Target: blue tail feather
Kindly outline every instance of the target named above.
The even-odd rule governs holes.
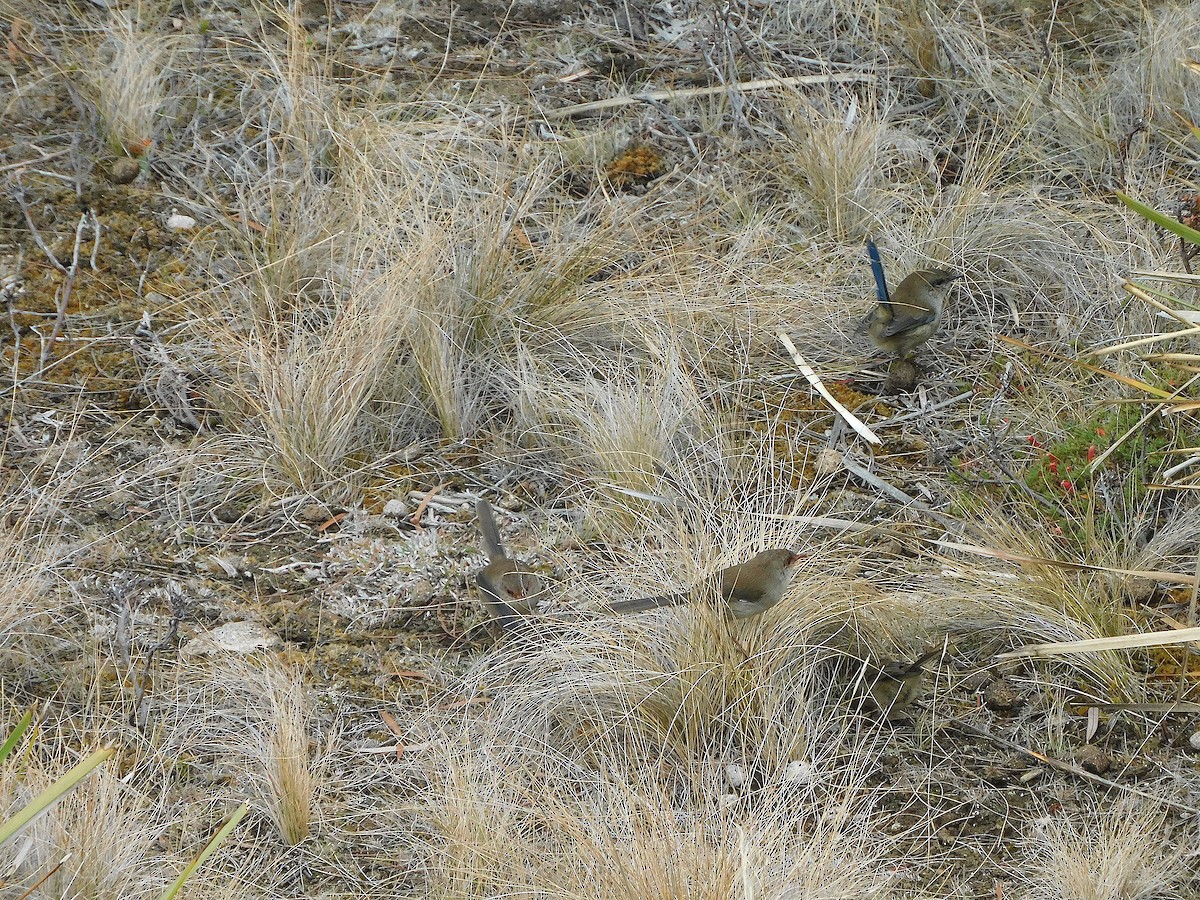
[[[880,254],[872,239],[868,238],[866,242],[872,272],[875,280],[879,302],[884,305],[890,303],[890,296],[887,286]]]

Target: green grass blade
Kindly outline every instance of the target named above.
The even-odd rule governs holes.
[[[108,748],[94,753],[68,771],[11,818],[0,825],[0,846],[7,842],[38,815],[44,812],[78,785],[79,782],[96,768],[115,754],[117,748]]]
[[[222,843],[248,811],[248,803],[242,803],[218,830],[209,841],[200,853],[191,861],[175,881],[162,894],[160,900],[169,900],[175,896],[189,878],[204,862],[213,851]]]
[[[1144,217],[1182,238],[1194,244],[1200,245],[1200,231],[1193,229],[1117,190],[1117,197],[1126,205]]]
[[[3,764],[32,722],[34,715],[34,707],[31,706],[23,715],[10,735],[0,747],[0,764]]]

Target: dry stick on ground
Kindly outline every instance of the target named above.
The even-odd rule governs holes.
[[[842,464],[847,471],[862,481],[906,507],[916,510],[939,524],[953,534],[961,535],[967,528],[966,524],[938,512],[861,466],[842,455]]]
[[[448,483],[443,482],[428,490],[422,497],[416,509],[410,518],[411,524],[415,526],[418,530],[422,530],[420,523],[421,519],[429,505],[435,495],[447,487]]]
[[[24,169],[36,164],[41,164],[53,159],[69,153],[72,148],[66,148],[43,154],[40,158],[33,160],[27,160],[0,166],[0,173],[11,171]]]
[[[726,92],[729,88],[725,84],[711,87],[643,92],[638,94],[583,103],[530,115],[530,118],[561,119],[609,110],[637,103],[673,100],[716,95]],[[777,78],[740,83],[733,86],[739,91],[744,92],[814,84],[829,84],[871,81],[874,76],[859,72]]]
[[[1152,613],[1162,620],[1168,625],[1177,630],[1184,630],[1193,627],[1179,621],[1168,614],[1160,610],[1153,610]],[[1193,651],[1200,651],[1200,643],[1193,642],[1190,646]],[[1195,595],[1197,585],[1193,585],[1193,596]],[[1185,666],[1184,670],[1186,673],[1187,669]]]
[[[970,389],[953,397],[911,412],[905,413],[874,423],[873,429],[877,429],[894,426],[914,419],[926,417],[956,404],[975,395],[975,389]]]
[[[1092,773],[1076,765],[1056,759],[955,718],[949,718],[946,724],[962,733],[980,738],[1002,747],[1025,755],[1056,770],[1075,775],[1086,780],[1172,807],[1177,810],[1195,815],[1200,815],[1200,809],[1122,784]]]
[[[871,444],[882,445],[881,439],[864,423],[835,399],[811,367],[800,354],[786,333],[781,330],[777,332],[777,336],[788,351],[798,368],[811,385],[831,407],[839,415],[864,439]]]
[[[81,215],[76,228],[71,264],[69,268],[63,265],[43,240],[32,218],[25,196],[24,188],[18,174],[11,179],[14,197],[19,206],[36,243],[50,262],[64,277],[65,281],[57,293],[56,316],[50,337],[43,345],[39,356],[38,373],[43,373],[55,343],[61,335],[65,322],[67,308],[79,266],[80,252],[84,228],[88,223],[90,215],[93,226],[93,236],[94,244],[91,259],[94,267],[98,242],[99,227],[94,209]]]
[[[1105,652],[1115,650],[1188,644],[1200,639],[1200,626],[1172,631],[1159,631],[1108,637],[1025,645],[1012,651],[996,655],[993,660],[998,661],[1026,658],[1052,658],[1083,653]]]

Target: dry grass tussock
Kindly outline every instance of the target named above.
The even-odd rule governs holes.
[[[427,855],[433,895],[448,897],[511,892],[603,898],[642,897],[837,896],[849,890],[859,896],[886,896],[894,875],[885,861],[891,844],[873,827],[870,795],[850,779],[865,768],[853,765],[832,765],[814,776],[805,765],[767,775],[752,763],[727,767],[715,753],[691,770],[654,756],[653,743],[618,751],[611,731],[580,744],[532,728],[513,730],[528,699],[498,693],[493,723],[481,734],[478,722],[451,724],[428,735],[437,751],[423,755],[422,770],[431,776],[429,800],[423,806],[435,839]],[[762,779],[760,786],[740,798],[728,782],[738,776]]]
[[[140,0],[130,9],[112,9],[110,16],[93,34],[81,51],[68,77],[78,81],[98,113],[100,130],[113,151],[138,157],[153,143],[162,139],[166,126],[179,111],[171,82],[178,63],[175,56],[180,44],[177,36],[168,31],[166,5],[156,0]]]
[[[1102,812],[1093,811],[1077,819],[1053,817],[1037,822],[1025,839],[1031,854],[1031,869],[1026,878],[1030,900],[1105,900],[1183,897],[1187,868],[1196,851],[1178,845],[1164,844],[1155,836],[1167,813],[1151,804],[1125,803]]]
[[[138,785],[131,786],[115,772],[103,768],[29,825],[3,849],[8,881],[13,884],[43,878],[44,897],[93,897],[102,900],[156,897],[182,864],[182,857],[164,850],[158,843],[175,818],[165,794],[147,785],[162,786],[152,774],[153,760],[143,766],[131,760]],[[39,728],[36,743],[17,759],[10,758],[0,770],[0,806],[13,812],[47,789],[84,755],[72,749],[79,736],[79,722],[66,718],[58,721],[46,719]],[[5,703],[0,718],[6,725],[15,722],[20,712]],[[111,735],[122,726],[112,721],[97,721],[97,732]],[[146,865],[149,858],[157,860],[153,866]]]
[[[1195,440],[1191,409],[1160,415],[1133,382],[1179,386],[1196,360],[1115,352],[1079,366],[1090,351],[1162,329],[1157,309],[1118,290],[1129,270],[1178,268],[1178,244],[1113,202],[1118,187],[1165,210],[1190,184],[1200,81],[1183,65],[1200,41],[1195,4],[846,3],[647,4],[648,35],[595,3],[532,27],[527,4],[422,4],[82,4],[52,14],[25,0],[3,1],[1,176],[21,179],[0,191],[0,284],[10,327],[0,528],[0,725],[34,700],[46,704],[39,735],[0,767],[0,816],[61,774],[85,747],[117,744],[119,760],[0,850],[2,877],[42,898],[157,896],[236,799],[252,803],[251,825],[213,858],[195,896],[711,898],[1145,897],[1196,892],[1172,841],[1194,827],[1150,803],[1118,807],[1104,788],[956,730],[966,724],[1063,760],[1104,748],[1109,779],[1171,804],[1192,802],[1196,778],[1183,719],[1140,710],[1076,716],[1082,706],[1190,699],[1188,653],[1127,651],[997,664],[995,655],[1026,643],[1130,634],[1191,614],[1172,576],[1194,571],[1200,540],[1196,499],[1163,474]],[[918,351],[918,387],[887,396],[886,367],[854,330],[874,299],[864,239],[879,243],[890,281],[933,265],[961,272],[937,336]],[[507,536],[550,585],[546,604],[516,634],[490,635],[468,588],[480,557],[467,509],[473,494],[493,499]],[[716,570],[771,547],[793,547],[805,558],[784,600],[764,615],[734,622],[697,587],[689,603],[622,618],[604,612],[609,601],[691,590]],[[20,365],[30,342],[46,336],[63,281],[29,224],[60,252],[82,207],[100,209],[106,257],[82,261],[54,365],[34,379]],[[279,632],[286,649],[181,656],[151,633],[193,637],[242,619]],[[924,697],[904,722],[873,709],[872,673],[931,651]],[[144,312],[192,418],[174,417],[127,355]],[[878,445],[856,437],[780,348],[784,330],[827,388],[880,436]],[[560,117],[569,104],[694,83],[720,89]],[[753,79],[832,70],[852,80],[752,89]],[[131,155],[139,165],[133,186],[90,176]],[[174,209],[199,220],[185,233],[158,227]]]

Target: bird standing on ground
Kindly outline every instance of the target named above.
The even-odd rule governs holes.
[[[952,282],[963,276],[952,271],[941,269],[919,270],[908,275],[892,293],[888,290],[879,253],[873,241],[867,240],[867,247],[878,295],[878,305],[867,314],[859,325],[859,333],[866,332],[878,347],[903,359],[910,355],[914,349],[934,335],[938,329],[945,300]]]
[[[481,590],[484,606],[503,630],[510,630],[519,624],[522,617],[535,611],[537,601],[543,590],[542,579],[533,569],[509,558],[504,549],[490,504],[480,497],[476,502],[476,510],[483,548],[488,558],[488,564],[476,574],[476,581]]]
[[[800,555],[788,549],[774,549],[761,552],[746,562],[719,571],[719,594],[735,618],[745,618],[761,614],[781,600],[801,559]],[[607,610],[618,613],[633,613],[685,603],[695,592],[634,599],[610,604]]]
[[[871,705],[884,715],[885,721],[892,722],[908,718],[911,704],[920,699],[924,692],[924,665],[943,651],[939,648],[928,651],[913,662],[893,661],[878,665],[868,662],[863,665],[863,676],[868,684]]]

